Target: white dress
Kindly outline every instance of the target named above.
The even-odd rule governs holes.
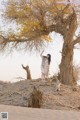
[[[48,76],[49,70],[49,65],[47,56],[42,56],[42,60],[41,69],[42,74],[45,74],[43,75]]]

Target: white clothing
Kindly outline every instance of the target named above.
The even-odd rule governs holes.
[[[42,56],[42,60],[41,69],[42,74],[43,74],[48,77],[49,72],[49,68],[48,57],[46,56]]]

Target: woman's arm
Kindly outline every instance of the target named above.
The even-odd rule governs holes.
[[[45,50],[43,50],[40,55],[42,58],[42,55],[44,51]]]

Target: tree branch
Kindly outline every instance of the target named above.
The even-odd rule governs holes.
[[[77,39],[73,41],[73,45],[77,45],[75,44],[80,43],[80,36],[78,37],[77,38]]]

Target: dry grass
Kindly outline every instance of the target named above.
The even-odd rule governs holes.
[[[28,107],[37,108],[41,108],[42,99],[42,95],[41,91],[37,90],[35,86],[33,89],[32,95],[31,93],[29,104]]]
[[[73,69],[73,71],[74,81],[78,82],[76,81],[79,80],[80,78],[80,65],[78,64],[74,64]]]

